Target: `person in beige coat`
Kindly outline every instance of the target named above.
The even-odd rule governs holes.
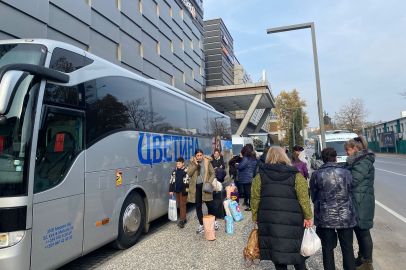
[[[196,204],[196,211],[199,221],[200,225],[196,232],[199,233],[204,233],[203,222],[203,216],[202,205],[204,201],[208,209],[208,214],[214,216],[215,211],[213,203],[213,194],[209,193],[203,192],[203,183],[212,183],[215,177],[215,172],[211,164],[212,158],[209,156],[204,156],[202,149],[197,149],[195,152],[195,156],[191,158],[189,164],[187,173],[190,177],[188,198],[188,202]],[[215,224],[215,229],[218,230],[218,224],[216,219]]]

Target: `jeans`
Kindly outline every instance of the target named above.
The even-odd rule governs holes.
[[[298,270],[307,270],[305,262],[300,263],[302,264],[298,264],[294,265],[295,269]],[[285,270],[287,269],[287,265],[279,264],[275,264],[275,266],[276,270]]]
[[[249,208],[250,206],[250,202],[251,192],[251,188],[252,184],[243,184],[244,192],[244,201],[248,206]]]
[[[360,229],[359,227],[355,227],[354,230],[358,243],[359,247],[359,251],[363,256],[365,260],[372,260],[373,247],[373,243],[371,235],[369,229]]]
[[[203,193],[202,191],[203,183],[199,184],[196,184],[196,192],[195,196],[196,202],[196,211],[200,225],[203,225],[203,216],[202,205],[203,201],[202,199]],[[213,201],[208,201],[206,202],[205,202],[208,209],[208,214],[211,215],[215,216],[215,208],[213,204]]]
[[[182,192],[177,193],[175,192],[177,203],[178,201],[178,206],[180,210],[180,219],[181,221],[185,221],[186,217],[186,205],[188,196],[187,195],[185,196],[182,195]]]
[[[345,229],[335,229],[323,228],[317,227],[316,231],[322,243],[323,263],[325,270],[335,270],[334,249],[337,244],[337,234],[339,239],[343,258],[343,266],[344,270],[355,270],[356,268],[353,247],[353,228]]]

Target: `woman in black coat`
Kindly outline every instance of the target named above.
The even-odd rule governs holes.
[[[217,180],[220,182],[223,182],[226,175],[224,160],[222,155],[220,155],[220,153],[219,149],[215,148],[214,152],[211,157],[212,159],[211,163],[216,173]]]

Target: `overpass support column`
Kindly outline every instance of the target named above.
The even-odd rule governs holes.
[[[271,108],[266,108],[262,116],[261,117],[260,121],[259,121],[257,126],[254,132],[255,133],[259,132],[260,131],[268,116],[271,111]],[[270,131],[265,131],[268,132]]]
[[[253,113],[257,106],[262,96],[262,94],[257,94],[254,99],[249,108],[240,125],[236,133],[236,135],[241,135],[248,124],[253,114]]]

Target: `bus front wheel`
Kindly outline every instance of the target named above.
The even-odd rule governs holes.
[[[118,237],[111,244],[114,248],[121,249],[126,249],[134,245],[143,231],[143,227],[146,219],[146,211],[144,202],[142,198],[138,193],[135,192],[130,194],[125,200],[122,207],[120,215],[118,233]]]

